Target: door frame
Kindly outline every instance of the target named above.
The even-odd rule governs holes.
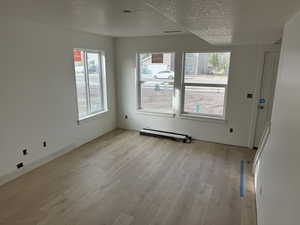
[[[279,61],[280,59],[280,52],[281,46],[282,45],[278,44],[277,45],[273,45],[268,47],[264,47],[259,51],[257,56],[258,60],[257,73],[258,75],[256,81],[256,87],[254,93],[253,101],[252,106],[252,114],[249,131],[248,148],[254,149],[255,140],[256,126],[258,115],[258,105],[257,101],[260,95],[261,95],[261,91],[262,85],[265,62],[265,55],[268,53],[278,53],[279,55]],[[275,81],[274,89],[275,91],[277,78],[278,76],[278,71],[277,74]]]

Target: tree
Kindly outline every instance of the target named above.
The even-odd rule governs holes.
[[[211,67],[213,72],[224,73],[228,70],[229,64],[229,57],[228,53],[211,53],[213,54],[209,54],[209,58],[208,59],[209,63],[209,67]]]
[[[219,58],[217,53],[213,53],[209,55],[209,63],[210,65],[213,69],[213,71],[218,71],[220,66]]]

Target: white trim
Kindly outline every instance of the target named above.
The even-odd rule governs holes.
[[[263,155],[265,147],[266,144],[270,135],[271,129],[271,122],[269,122],[268,124],[267,122],[265,129],[264,129],[262,137],[259,143],[258,149],[255,155],[255,157],[253,163],[252,170],[253,174],[255,174],[257,167],[258,163],[261,159]]]
[[[258,77],[257,75],[256,86],[255,91],[253,97],[253,101],[250,126],[249,130],[248,147],[250,148],[257,147],[259,146],[255,146],[255,141],[257,126],[257,120],[259,115],[258,106],[258,99],[260,98],[262,89],[263,73],[264,75],[265,59],[267,54],[270,53],[278,53],[280,58],[280,49],[265,49],[259,52],[258,59],[259,65],[258,63],[257,71]],[[277,73],[275,76],[273,81],[274,83],[272,84],[274,89],[276,88],[276,84],[278,75],[278,64],[277,67]],[[274,100],[274,99],[274,95],[272,99],[272,105]]]
[[[197,51],[194,52],[190,51],[184,51],[182,54],[182,67],[181,88],[181,101],[179,117],[187,119],[191,118],[193,119],[209,121],[214,120],[227,121],[227,114],[228,94],[228,89],[230,81],[230,75],[232,67],[232,51],[230,48],[229,50],[225,50]],[[229,69],[227,77],[228,77],[227,84],[216,84],[206,83],[208,84],[202,83],[185,83],[185,59],[186,53],[230,53],[230,56]],[[188,113],[184,111],[185,95],[185,88],[186,86],[191,87],[191,86],[206,87],[223,87],[225,90],[224,97],[224,101],[223,114],[221,117],[211,114],[207,114],[209,115],[198,113],[194,114]]]
[[[135,82],[136,98],[136,110],[140,110],[141,106],[141,93],[140,78],[139,80],[140,74],[140,54],[143,54],[141,53],[136,53],[136,65]]]
[[[157,112],[151,111],[141,110],[137,110],[136,113],[138,114],[150,116],[164,117],[173,118],[175,117],[175,113],[169,112]]]
[[[76,74],[74,58],[73,61],[73,68],[75,85],[76,95],[77,117],[77,123],[79,124],[80,122],[106,112],[108,111],[108,101],[107,86],[106,65],[106,54],[104,50],[87,49],[81,48],[73,48],[72,53],[73,58],[73,51],[75,50],[84,52],[84,63],[85,75],[87,102],[87,109],[88,113],[86,116],[80,117],[79,116],[78,94],[77,89]],[[88,75],[89,77],[88,71],[87,64],[86,66],[87,58],[87,53],[98,53],[99,57],[99,67],[100,65],[99,77],[101,89],[101,99],[103,106],[103,110],[94,112],[90,112],[91,110],[90,99],[89,82]]]
[[[263,74],[263,70],[265,62],[265,50],[264,50],[257,52],[258,56],[257,54],[258,61],[257,59],[258,65],[256,70],[257,76],[257,78],[255,84],[255,88],[253,92],[253,99],[250,99],[253,101],[252,104],[250,123],[249,129],[248,144],[248,148],[253,148],[254,146],[255,136],[256,128],[256,124],[258,113],[257,102],[258,96],[260,96],[261,83]]]
[[[9,182],[33,170],[39,167],[44,165],[49,162],[66,154],[73,151],[78,149],[79,147],[84,145],[102,136],[115,129],[116,128],[108,128],[110,129],[104,131],[97,135],[92,137],[83,139],[84,140],[80,143],[73,143],[66,146],[65,146],[59,150],[49,154],[49,155],[44,156],[41,158],[27,164],[24,164],[24,167],[18,170],[15,170],[4,175],[0,176],[0,186]]]
[[[25,164],[23,168],[19,170],[14,170],[14,171],[4,175],[0,177],[0,186],[13,180],[20,176],[21,176],[53,160],[61,156],[78,148],[81,145],[77,145],[73,144],[75,145],[70,145],[64,148],[59,151],[57,151],[42,158],[28,164]]]
[[[205,87],[220,87],[227,88],[228,84],[221,84],[205,83],[184,83],[184,86],[189,86],[190,88],[190,86]]]
[[[232,48],[230,47],[222,49],[211,49],[211,48],[203,50],[202,49],[193,51],[185,51],[182,53],[224,53],[228,52],[232,53]]]
[[[220,117],[211,115],[201,114],[184,113],[183,113],[181,114],[180,114],[179,118],[183,119],[196,120],[206,122],[214,122],[223,123],[227,123],[227,121],[224,117]]]
[[[175,51],[169,50],[171,51],[139,51],[135,52],[139,55],[140,54],[165,54],[174,53],[175,55]]]
[[[101,73],[102,83],[102,88],[103,96],[102,96],[104,111],[102,112],[106,112],[109,111],[108,104],[108,94],[107,92],[108,82],[106,70],[106,52],[104,51],[103,50],[101,55],[100,53],[100,56],[102,64],[101,70],[102,74]]]
[[[85,75],[84,73],[85,81],[86,96],[87,104],[87,112],[90,113],[91,111],[91,107],[90,94],[89,77],[88,67],[87,62],[88,58],[87,57],[87,52],[89,52],[85,50],[84,52],[83,50],[84,56],[84,65]]]
[[[108,112],[108,110],[103,110],[105,111],[100,111],[92,114],[86,115],[88,116],[83,117],[78,120],[78,124],[82,123],[82,122],[93,118],[98,116],[99,115],[104,114]]]
[[[158,52],[138,52],[140,51],[136,52],[136,72],[135,76],[136,100],[136,108],[137,112],[150,115],[150,114],[157,115],[163,115],[167,114],[168,115],[172,115],[173,118],[175,114],[174,104],[175,94],[175,89],[176,69],[176,53],[175,51],[165,52],[164,51]],[[140,80],[140,55],[143,54],[169,54],[174,55],[174,73],[175,75],[173,84],[172,97],[172,109],[171,107],[172,112],[170,113],[159,112],[151,111],[146,110],[141,107],[141,83],[143,82],[145,82]]]
[[[184,110],[185,91],[184,78],[185,80],[185,52],[182,52],[181,59],[182,57],[181,62],[181,76],[180,91],[181,95],[180,100],[180,106],[178,116],[179,114],[179,116],[183,114]]]

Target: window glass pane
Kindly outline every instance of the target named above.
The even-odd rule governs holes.
[[[211,115],[219,116],[223,116],[224,107],[225,89],[224,87],[208,87],[186,86],[185,89],[185,96],[184,111],[190,113],[197,113]]]
[[[74,49],[73,52],[76,82],[77,96],[78,107],[79,119],[83,119],[82,118],[98,112],[104,111],[104,96],[103,89],[102,72],[101,53],[83,50]]]
[[[140,103],[140,107],[145,110],[149,111],[160,112],[172,112],[173,93],[174,85],[175,71],[174,73],[175,63],[175,53],[144,53],[139,55],[140,76],[139,76],[141,84],[140,86],[141,90]]]
[[[100,62],[100,58],[99,53],[97,53],[87,52],[87,61],[88,73],[90,101],[90,111],[91,113],[98,112],[103,110],[102,91],[101,81],[100,77],[101,75]]]
[[[185,78],[184,83],[199,83],[220,84],[227,84],[228,80],[228,75],[230,62],[230,58],[231,52],[213,52],[211,53],[185,53],[185,69],[184,67],[185,74]]]
[[[175,75],[174,71],[175,57],[174,53],[142,53],[144,54],[140,54],[140,79],[143,81],[152,80],[157,79],[167,81],[173,81]]]
[[[141,108],[144,109],[151,111],[160,112],[172,112],[172,108],[173,88],[173,83],[164,82],[156,81],[148,81],[141,83]]]
[[[74,50],[73,53],[74,58],[75,74],[76,83],[77,93],[78,108],[79,118],[86,116],[88,113],[87,97],[86,86],[85,74],[84,61],[84,52],[79,50]]]

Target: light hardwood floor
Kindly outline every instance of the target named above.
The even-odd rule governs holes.
[[[248,149],[218,144],[195,141],[191,144],[186,144],[163,139],[141,136],[135,131],[116,130],[91,142],[7,184],[0,187],[0,224],[11,225],[157,225],[256,225],[255,199],[252,187],[251,164],[255,153]],[[240,197],[240,160],[245,160],[245,197]]]

